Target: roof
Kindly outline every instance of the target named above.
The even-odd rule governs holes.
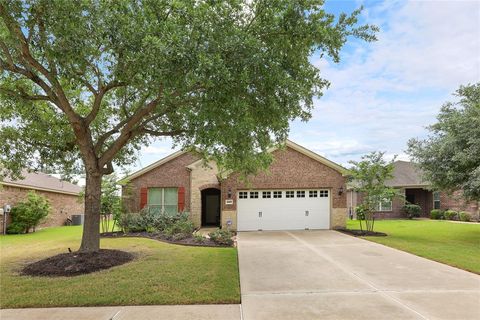
[[[346,169],[338,164],[323,157],[287,139],[285,145],[333,169],[345,175]],[[178,151],[151,164],[144,168],[129,175],[118,181],[119,184],[123,185],[127,183],[131,180],[136,178],[164,164],[182,155],[189,151]],[[199,163],[205,161],[202,159],[200,159],[187,166],[187,168],[191,168],[195,166]],[[279,148],[272,148],[267,152],[273,152]]]
[[[422,180],[422,171],[418,168],[417,164],[411,162],[405,161],[396,161],[392,164],[394,165],[393,175],[394,177],[386,182],[386,185],[393,187],[426,187],[430,185],[429,183]]]
[[[73,195],[78,195],[82,191],[82,187],[63,180],[59,179],[47,174],[39,172],[28,172],[27,170],[23,170],[21,175],[24,179],[13,180],[6,176],[0,184],[14,187],[31,189],[35,190],[66,194]]]

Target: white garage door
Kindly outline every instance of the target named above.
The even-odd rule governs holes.
[[[237,231],[268,230],[288,230],[311,229],[329,229],[330,223],[330,190],[316,189],[298,190],[265,190],[239,191],[237,195]]]

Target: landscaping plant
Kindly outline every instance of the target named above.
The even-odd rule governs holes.
[[[447,220],[458,220],[458,212],[453,210],[446,210],[444,213],[444,218]]]
[[[323,9],[324,0],[299,1],[293,0],[263,1],[231,0],[223,1],[84,1],[11,0],[0,2],[0,139],[0,166],[12,176],[17,176],[23,167],[49,166],[67,174],[84,173],[86,177],[85,216],[80,252],[94,252],[99,250],[102,177],[113,173],[115,167],[134,163],[139,149],[165,137],[171,137],[175,147],[197,150],[204,159],[212,159],[225,170],[235,170],[246,175],[268,167],[272,160],[270,147],[284,143],[289,132],[289,125],[296,119],[307,121],[311,116],[315,101],[329,85],[312,58],[313,53],[338,64],[342,47],[353,37],[374,42],[378,27],[358,24],[361,9],[349,14],[334,15]]]
[[[458,215],[460,221],[469,222],[471,219],[470,213],[464,211],[460,211]]]
[[[50,212],[51,208],[47,199],[43,196],[39,195],[34,191],[29,191],[26,200],[19,202],[12,208],[11,213],[12,222],[7,229],[7,233],[28,233],[31,229],[35,232],[35,227],[43,221],[44,221]]]
[[[440,220],[444,219],[444,211],[437,209],[432,209],[430,213],[430,217],[431,219]]]
[[[366,232],[373,232],[375,219],[375,212],[381,202],[390,201],[398,194],[395,189],[384,184],[386,180],[393,178],[393,161],[387,162],[384,158],[384,152],[373,152],[362,157],[361,161],[349,161],[353,165],[349,170],[349,176],[350,184],[354,191],[359,192],[362,196],[362,200],[361,204],[357,209],[357,217],[360,210],[362,219],[359,219],[360,227],[363,231],[362,222],[363,220],[365,223]]]
[[[414,204],[405,204],[402,209],[406,214],[408,219],[412,219],[416,217],[420,217],[421,209],[422,208],[418,205]]]
[[[233,244],[233,239],[232,241],[233,234],[230,230],[222,229],[218,229],[213,232],[209,233],[209,236],[211,240],[220,245],[228,246],[232,246]]]

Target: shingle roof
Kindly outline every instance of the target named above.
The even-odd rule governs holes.
[[[395,161],[394,164],[393,179],[387,181],[386,185],[393,187],[419,186],[425,187],[429,185],[429,183],[422,180],[422,172],[415,163],[404,161]]]
[[[22,177],[25,179],[13,180],[7,177],[5,177],[0,183],[1,184],[23,188],[47,191],[59,193],[62,193],[78,195],[82,189],[81,187],[66,181],[64,181],[47,174],[39,172],[29,172],[23,169],[22,173]]]

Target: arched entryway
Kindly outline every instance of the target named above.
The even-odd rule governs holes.
[[[220,226],[220,211],[221,213],[220,204],[220,196],[221,194],[219,189],[213,188],[208,188],[201,191],[202,207],[202,211],[201,215],[202,221],[202,226]]]

